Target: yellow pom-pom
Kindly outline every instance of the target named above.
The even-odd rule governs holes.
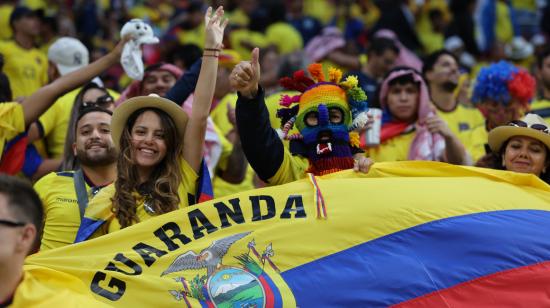
[[[308,70],[312,77],[318,82],[326,81],[325,80],[322,65],[321,63],[313,63],[308,66]]]
[[[337,69],[332,67],[330,68],[329,69],[329,79],[330,81],[335,83],[339,83],[342,77],[342,71],[339,69]]]
[[[353,131],[349,133],[349,142],[351,146],[359,148],[360,146],[360,137],[358,132],[354,131]]]
[[[346,89],[350,89],[356,87],[358,84],[358,78],[355,76],[351,75],[346,77],[345,81],[340,83],[341,86]]]

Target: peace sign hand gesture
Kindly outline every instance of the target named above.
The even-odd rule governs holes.
[[[224,11],[222,5],[216,9],[216,10],[212,15],[212,7],[209,7],[205,15],[205,49],[219,49],[223,48],[223,40],[224,30],[228,23],[228,19],[224,18]]]

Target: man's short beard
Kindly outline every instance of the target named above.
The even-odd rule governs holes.
[[[96,167],[107,166],[114,163],[117,159],[117,153],[114,147],[106,148],[106,154],[93,157],[89,157],[86,152],[87,151],[77,150],[77,159],[79,160],[80,164],[89,167]]]
[[[458,85],[458,83],[453,81],[444,81],[440,86],[441,89],[446,92],[453,92],[456,88]]]

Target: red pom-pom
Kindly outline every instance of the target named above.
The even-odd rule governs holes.
[[[536,89],[536,81],[527,71],[521,70],[514,75],[512,79],[508,81],[508,88],[510,95],[524,105],[527,105],[534,96]]]

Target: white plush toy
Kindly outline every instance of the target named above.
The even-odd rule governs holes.
[[[144,68],[142,57],[141,44],[157,44],[160,40],[154,36],[152,28],[140,19],[132,19],[123,26],[121,30],[121,38],[128,34],[132,35],[133,39],[127,42],[124,46],[121,58],[121,63],[126,74],[131,78],[137,80],[143,80]]]

